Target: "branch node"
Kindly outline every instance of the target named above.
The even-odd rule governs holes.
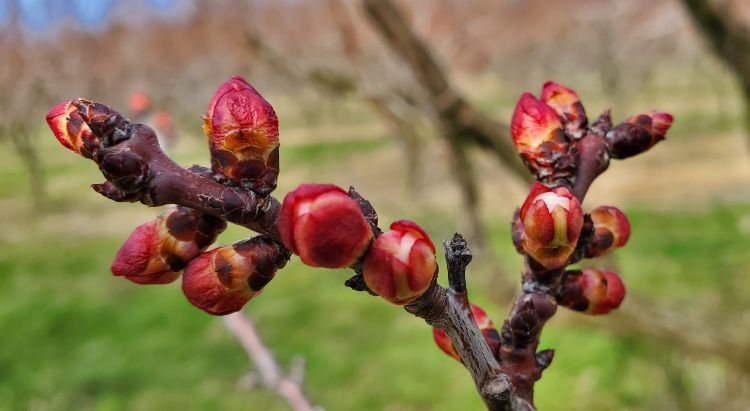
[[[460,233],[455,233],[452,239],[444,242],[448,272],[448,280],[450,288],[457,293],[466,293],[466,269],[468,265],[472,260],[473,256],[464,237]]]

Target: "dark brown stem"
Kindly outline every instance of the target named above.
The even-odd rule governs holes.
[[[477,390],[483,399],[488,409],[493,411],[510,410],[533,410],[531,404],[517,395],[511,382],[511,378],[502,369],[482,334],[473,319],[468,301],[465,276],[465,270],[472,257],[465,240],[460,234],[455,234],[451,240],[444,243],[449,274],[449,290],[437,284],[437,274],[430,287],[423,295],[413,302],[405,306],[406,310],[412,314],[423,319],[429,324],[445,331],[473,379]]]
[[[277,222],[281,204],[272,196],[262,197],[249,190],[224,185],[207,178],[195,174],[176,164],[160,148],[153,130],[144,125],[133,124],[128,127],[127,138],[109,146],[105,146],[97,152],[95,159],[109,182],[93,186],[96,191],[115,201],[139,201],[148,206],[158,206],[170,204],[180,205],[201,211],[269,236],[279,241]],[[146,170],[142,179],[134,186],[130,184],[133,173],[133,162],[137,162]]]

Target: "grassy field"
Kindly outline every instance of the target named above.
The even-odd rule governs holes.
[[[156,213],[139,205],[110,203],[85,187],[102,179],[93,165],[66,152],[45,133],[39,137],[48,179],[49,202],[43,212],[30,209],[22,166],[7,148],[0,150],[0,301],[0,410],[286,410],[286,405],[271,394],[245,387],[241,382],[252,366],[220,321],[188,305],[177,284],[140,287],[108,274],[112,256],[131,229]],[[482,408],[466,370],[434,347],[429,327],[398,308],[341,286],[348,274],[304,267],[295,258],[247,309],[283,365],[299,354],[307,360],[306,388],[312,399],[327,410],[473,410]],[[645,202],[641,198],[669,196],[662,191],[642,193],[624,204],[634,230],[630,245],[617,255],[628,290],[678,308],[706,300],[727,310],[747,310],[750,237],[750,203],[730,189],[718,193],[703,186],[679,186],[674,191],[693,191],[692,202],[677,193],[666,202]],[[537,387],[537,403],[541,410],[669,410],[686,395],[674,383],[674,372],[679,373],[688,393],[696,387],[696,372],[725,375],[726,364],[714,359],[702,359],[686,368],[672,349],[644,336],[617,336],[574,321],[575,314],[563,313],[545,329],[541,346],[558,350],[555,360]],[[456,231],[455,207],[413,206],[392,176],[399,173],[398,151],[380,128],[362,120],[359,113],[348,134],[358,138],[310,138],[315,132],[301,133],[284,147],[281,195],[303,180],[355,182],[383,209],[384,222],[401,215],[425,223],[436,240]],[[498,263],[514,279],[521,265],[509,242],[508,212],[523,194],[523,187],[508,198],[487,189],[485,213]],[[701,135],[711,130],[712,117],[707,114],[680,128],[664,145],[668,152],[689,155]],[[506,315],[507,306],[493,299],[488,269],[478,266],[470,278],[474,300],[486,308],[498,325]],[[204,157],[201,140],[189,137],[173,153],[185,165]],[[443,194],[455,205],[451,183],[434,176],[429,169],[424,196]],[[719,130],[730,145],[737,143],[737,119],[730,116],[731,127]],[[221,239],[229,242],[248,235],[242,229],[230,228]],[[623,177],[615,181],[623,191],[643,176]],[[725,158],[710,158],[717,170],[729,163]],[[367,162],[383,159],[385,166],[375,170]],[[482,184],[484,188],[498,183],[489,175]],[[592,195],[607,196],[607,184]],[[734,150],[733,162],[747,155]]]

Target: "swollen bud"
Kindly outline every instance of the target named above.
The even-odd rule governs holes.
[[[249,84],[241,77],[235,76],[221,85],[212,98],[204,122],[204,131],[208,138],[212,157],[212,166],[215,172],[223,174],[262,195],[266,195],[275,189],[279,170],[279,141],[278,120],[272,106]]]
[[[572,195],[568,189],[564,187],[550,189],[536,181],[532,186],[529,194],[520,211],[520,219],[523,229],[522,248],[528,255],[548,269],[558,268],[564,265],[575,248],[583,225],[583,213],[578,199]]]
[[[137,227],[120,248],[111,266],[112,273],[117,276],[123,276],[129,280],[141,284],[165,284],[175,280],[186,265],[202,251],[215,241],[216,237],[225,229],[227,223],[217,218],[186,207],[178,207],[160,215],[154,219]]]
[[[551,81],[547,81],[543,86],[541,97],[541,101],[553,108],[559,116],[565,120],[565,126],[570,135],[580,138],[585,131],[588,123],[585,111],[576,92],[569,88]]]
[[[511,133],[515,148],[527,166],[534,175],[541,177],[554,173],[554,160],[563,156],[568,153],[569,145],[563,132],[561,120],[554,108],[539,100],[529,93],[523,93],[515,109],[511,123]]]
[[[628,241],[630,234],[630,225],[628,220],[624,213],[617,208],[612,206],[600,206],[590,212],[594,227],[594,238],[590,245],[586,248],[586,257],[590,258],[600,256],[611,252],[618,248],[623,247]]]
[[[606,314],[619,307],[624,299],[626,291],[623,283],[616,273],[597,269],[585,269],[573,271],[567,271],[562,281],[559,297],[559,303],[573,310],[582,312],[591,315],[597,315]]]
[[[435,258],[435,247],[426,232],[415,223],[407,220],[400,220],[391,224],[390,230],[384,233],[374,241],[366,257],[364,265],[364,279],[369,289],[388,301],[400,305],[406,304],[416,299],[428,289],[437,269],[437,264]]]
[[[475,322],[485,338],[492,352],[495,351],[500,342],[500,337],[498,332],[484,310],[474,304],[470,304],[472,314]],[[433,327],[433,337],[436,344],[443,352],[461,362],[460,356],[447,335],[445,331],[437,327]]]
[[[352,265],[364,254],[373,237],[372,229],[357,204],[343,189],[331,184],[303,184],[287,195],[282,204],[279,220],[279,229],[281,238],[285,246],[300,257],[305,264],[316,267],[335,268],[343,268]]]
[[[612,157],[621,159],[633,156],[646,151],[665,138],[665,136],[673,121],[673,117],[669,114],[665,113],[654,112],[649,114],[642,114],[634,116],[616,126],[606,134],[606,140]]]
[[[284,266],[288,259],[288,253],[276,242],[265,236],[258,236],[236,243],[219,247],[201,254],[190,262],[184,272],[182,283],[183,292],[191,304],[212,315],[225,315],[239,310],[252,298],[256,295],[274,278],[276,271]]]
[[[93,133],[80,114],[73,100],[67,100],[56,105],[47,113],[46,120],[53,133],[60,143],[72,151],[87,158],[91,158],[93,154],[92,150],[99,145],[98,139]]]

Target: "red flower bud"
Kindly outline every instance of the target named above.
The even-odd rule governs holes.
[[[390,225],[391,230],[384,233],[375,240],[371,247],[364,264],[364,281],[370,289],[383,298],[395,304],[402,305],[409,303],[424,293],[429,286],[436,272],[435,247],[424,230],[415,223],[405,220],[399,220]]]
[[[500,337],[498,332],[484,310],[474,304],[470,304],[473,317],[475,322],[493,351],[493,353],[500,342]],[[460,356],[451,342],[445,331],[437,327],[433,327],[433,337],[436,344],[443,352],[461,362]]]
[[[560,304],[576,311],[580,311],[586,314],[593,315],[606,314],[619,307],[624,299],[626,291],[623,283],[616,273],[597,269],[586,269],[578,271],[565,272],[560,293]]]
[[[579,201],[571,194],[567,188],[561,187],[552,190],[538,182],[534,182],[530,192],[520,211],[520,218],[523,225],[523,249],[528,255],[548,269],[552,269],[563,266],[575,248],[583,225],[583,215]]]
[[[373,236],[372,230],[357,204],[339,187],[329,184],[303,184],[287,195],[282,204],[279,220],[279,231],[284,245],[300,257],[305,264],[316,267],[335,268],[343,268],[352,265],[364,254]]]
[[[275,242],[266,236],[258,236],[234,244],[222,246],[201,254],[190,262],[184,272],[182,284],[183,292],[191,304],[212,315],[224,315],[240,310],[250,299],[256,295],[274,278],[276,271],[286,264],[289,255]]]
[[[610,206],[600,206],[591,211],[591,217],[594,224],[594,240],[589,246],[586,251],[586,256],[590,258],[603,255],[623,246],[627,243],[630,235],[630,225],[626,216],[618,208]]]
[[[669,114],[665,113],[654,112],[649,114],[642,114],[634,116],[616,126],[606,134],[606,138],[612,157],[621,159],[633,156],[646,151],[665,138],[665,136],[673,121],[673,117]]]
[[[241,77],[235,76],[221,85],[212,98],[204,122],[204,131],[208,137],[212,158],[212,166],[215,172],[224,174],[231,179],[237,180],[262,195],[268,194],[275,189],[279,170],[278,148],[279,142],[278,119],[271,105],[249,84]]]
[[[576,92],[568,87],[549,81],[543,85],[541,96],[541,101],[552,107],[561,118],[565,119],[565,125],[570,134],[580,138],[585,130],[587,125],[587,119],[585,111]]]
[[[564,135],[560,118],[555,110],[529,93],[523,93],[515,109],[511,123],[511,133],[516,150],[534,175],[550,175],[554,169],[553,158],[558,158],[568,153],[569,145]]]
[[[165,284],[175,280],[187,263],[213,242],[226,226],[225,222],[212,216],[184,207],[178,207],[173,210],[164,213],[152,220],[137,227],[120,248],[111,266],[112,273],[117,276],[123,276],[131,281],[141,284]]]
[[[91,148],[98,146],[98,140],[84,120],[80,115],[75,105],[73,100],[67,100],[56,105],[47,113],[46,120],[50,128],[55,136],[65,147],[78,154],[88,158],[92,157]]]

